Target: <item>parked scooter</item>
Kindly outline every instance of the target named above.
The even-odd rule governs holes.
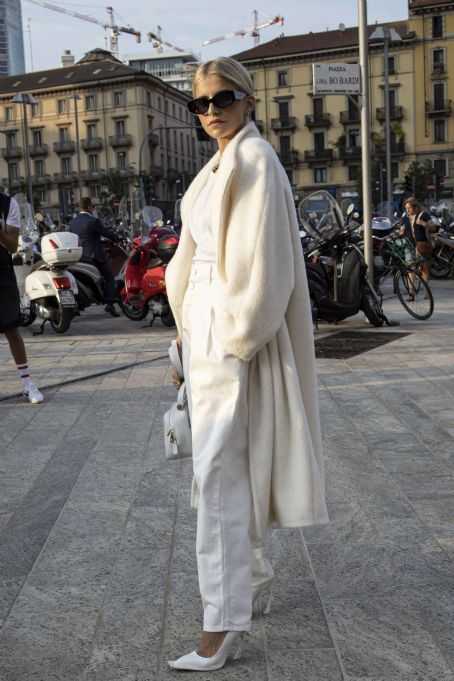
[[[430,275],[435,279],[440,279],[445,278],[454,272],[454,235],[441,229],[437,233],[431,235],[433,250],[429,266]]]
[[[362,310],[371,324],[378,327],[387,321],[382,309],[380,299],[368,280],[366,263],[356,236],[351,236],[358,231],[358,224],[350,220],[354,210],[354,204],[349,205],[346,220],[336,201],[328,192],[320,191],[305,198],[298,207],[304,230],[313,237],[313,246],[305,252],[306,268],[314,322],[321,320],[336,322],[354,315]]]
[[[119,305],[126,316],[133,321],[139,321],[143,319],[151,312],[150,326],[154,321],[156,317],[160,317],[164,325],[170,327],[176,325],[169,304],[165,284],[165,270],[166,264],[156,251],[152,248],[154,240],[148,236],[138,236],[133,241],[133,248],[128,258],[125,269],[125,285],[120,294]],[[171,254],[167,251],[163,256],[167,257]],[[175,252],[178,241],[174,246]]]
[[[21,299],[21,307],[22,323],[26,325],[31,324],[37,317],[42,319],[41,329],[39,333],[43,332],[45,324],[48,320],[56,333],[65,333],[70,327],[71,321],[77,313],[77,305],[75,297],[78,291],[76,280],[68,270],[68,265],[76,261],[81,257],[82,249],[79,239],[76,235],[64,232],[58,232],[43,236],[41,242],[41,254],[42,258],[33,264],[37,257],[33,255],[34,236],[23,235],[20,239],[19,251],[12,257]]]

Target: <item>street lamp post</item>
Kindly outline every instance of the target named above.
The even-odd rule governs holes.
[[[373,283],[373,261],[372,238],[372,207],[371,184],[371,165],[370,120],[369,81],[368,48],[367,13],[367,0],[358,0],[360,69],[361,75],[361,132],[362,154],[362,175],[364,242],[364,253],[366,262],[368,266],[368,277]]]
[[[26,105],[29,104],[31,105],[39,103],[31,94],[25,93],[18,93],[11,99],[12,103],[21,103],[23,112],[23,130],[25,153],[25,164],[28,187],[29,200],[32,210],[32,214],[34,214],[33,203],[33,197],[32,178],[30,168],[29,139],[28,141],[28,126]]]
[[[402,40],[398,32],[394,29],[386,27],[377,27],[370,37],[370,42],[383,42],[384,50],[384,89],[385,129],[385,148],[386,170],[386,199],[388,203],[388,211],[390,211],[393,198],[392,176],[391,163],[390,107],[389,86],[389,46],[390,42],[401,42]]]
[[[82,194],[81,173],[80,150],[80,136],[79,131],[78,108],[78,101],[82,98],[77,94],[73,94],[68,98],[74,101],[75,124],[76,132],[76,147],[77,167],[78,189],[78,197],[80,201]]]

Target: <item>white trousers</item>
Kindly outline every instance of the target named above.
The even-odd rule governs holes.
[[[192,424],[194,477],[199,491],[196,546],[199,583],[203,606],[205,631],[249,631],[252,611],[251,547],[249,535],[251,512],[251,496],[248,463],[248,409],[247,392],[249,364],[225,353],[219,339],[227,321],[220,309],[216,268],[208,263],[196,263],[193,267],[183,305],[183,361]]]

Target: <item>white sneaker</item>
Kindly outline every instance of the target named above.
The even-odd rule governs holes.
[[[33,404],[41,403],[44,399],[42,394],[39,390],[34,384],[30,382],[28,386],[24,387],[23,392],[23,396],[27,399]]]

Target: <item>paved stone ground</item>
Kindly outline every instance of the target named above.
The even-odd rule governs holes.
[[[151,329],[125,319],[110,319],[98,311],[79,318],[64,337],[49,330],[35,339],[25,330],[33,378],[45,388],[46,403],[33,407],[16,398],[17,378],[3,340],[0,347],[0,436],[0,681],[163,681],[177,678],[165,661],[193,648],[202,623],[194,554],[195,516],[189,507],[191,462],[165,463],[161,445],[161,416],[175,396],[165,355],[172,333],[157,322]],[[320,393],[331,525],[299,531],[270,531],[267,551],[277,574],[272,614],[255,618],[243,657],[215,674],[190,674],[191,679],[253,681],[454,681],[454,397],[453,282],[435,282],[436,311],[429,322],[414,321],[393,301],[385,306],[409,336],[348,360],[319,360]],[[340,329],[362,329],[361,317],[336,327],[321,326],[318,336]]]

